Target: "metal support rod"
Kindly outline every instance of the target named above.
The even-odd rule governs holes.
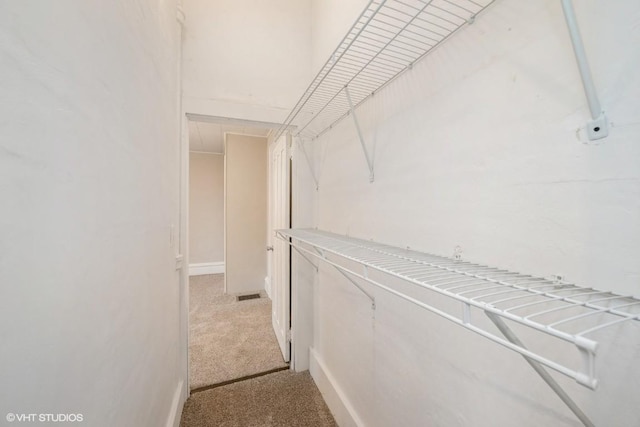
[[[314,247],[315,253],[303,248],[298,248],[288,239],[277,233],[277,237],[285,242],[295,249],[300,253],[303,251],[327,263],[333,267],[339,272],[356,287],[365,295],[370,299],[372,304],[372,308],[375,309],[375,298],[367,291],[347,274],[346,272],[350,273],[357,277],[361,277],[360,276],[334,263],[328,259],[324,255],[318,248]]]
[[[347,275],[347,273],[340,268],[333,264],[329,264],[331,265],[344,277],[349,281],[356,287],[371,300],[372,305],[372,309],[375,309],[375,298],[369,293],[353,279]],[[321,258],[326,258],[318,249],[314,247],[314,248]]]
[[[523,357],[536,372],[577,417],[586,427],[596,427],[593,423],[571,398],[545,369],[540,363],[523,354]],[[485,311],[485,313],[507,339],[512,343],[526,350],[526,346],[522,342],[501,318],[494,313]]]
[[[608,136],[608,124],[601,107],[591,73],[581,35],[579,29],[573,5],[571,0],[561,0],[563,11],[568,28],[574,52],[591,114],[592,121],[588,124],[587,128],[590,139],[599,139]]]
[[[314,263],[303,253],[295,246],[291,245],[292,248],[303,258],[310,264],[314,267],[317,272],[319,269],[319,267]]]
[[[319,186],[319,182],[317,178],[313,167],[309,157],[303,144],[302,139],[298,139],[298,145],[303,153],[304,156],[308,165],[312,178],[313,179],[316,186],[316,190],[318,190]]]
[[[363,151],[366,159],[370,174],[370,182],[374,182],[374,172],[373,165],[368,152],[356,114],[348,86],[345,86],[344,89],[349,106],[351,115],[353,119]]]

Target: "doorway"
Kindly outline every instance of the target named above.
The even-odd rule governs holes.
[[[290,353],[287,335],[290,326],[289,249],[286,244],[286,255],[272,238],[274,228],[288,228],[290,197],[290,168],[286,141],[279,145],[268,138],[280,124],[187,114],[189,135],[189,161],[187,167],[189,179],[188,217],[189,313],[189,374],[191,391],[195,392],[288,367]],[[274,182],[273,152],[277,145],[280,165],[284,167]],[[275,223],[273,210],[278,207],[278,212],[287,212],[283,218],[278,214],[279,222]],[[279,248],[273,252],[268,250],[275,245]]]

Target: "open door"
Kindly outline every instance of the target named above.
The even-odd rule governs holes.
[[[290,247],[287,243],[275,237],[275,230],[290,228],[290,165],[288,149],[289,134],[280,137],[273,145],[269,155],[270,193],[269,205],[270,209],[269,218],[269,247],[273,252],[270,257],[269,275],[270,291],[272,302],[272,323],[285,361],[290,362],[290,342],[289,338],[290,322]]]

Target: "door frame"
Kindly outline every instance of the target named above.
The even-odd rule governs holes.
[[[189,139],[188,122],[192,121],[260,128],[269,128],[277,131],[282,125],[281,123],[220,116],[216,116],[184,111],[182,103],[180,98],[179,102],[180,116],[180,139],[179,143],[180,181],[179,186],[180,192],[179,199],[179,253],[176,257],[176,269],[180,268],[179,299],[179,353],[180,367],[183,377],[182,381],[183,387],[183,400],[190,396],[190,386],[189,375],[190,371],[189,354],[190,339],[189,334],[190,325],[189,320],[189,220]],[[293,345],[291,351],[292,367],[293,365]],[[268,183],[268,191],[271,191],[271,183]],[[290,305],[294,304],[290,295]],[[291,125],[288,130],[296,128]]]
[[[265,279],[265,286],[274,305],[272,312],[272,322],[274,331],[281,347],[285,361],[291,363],[292,359],[292,299],[291,287],[292,283],[291,270],[291,249],[289,245],[285,245],[278,241],[274,231],[282,226],[275,224],[277,220],[274,216],[279,192],[276,188],[276,178],[280,176],[282,172],[275,169],[276,151],[282,149],[285,154],[279,167],[284,167],[284,181],[285,193],[281,195],[280,205],[287,218],[285,228],[291,228],[292,191],[291,184],[292,177],[291,162],[291,139],[290,132],[285,132],[277,139],[270,139],[268,151],[268,233],[267,240],[269,248],[274,250],[268,251],[267,260],[268,264],[267,275]],[[276,253],[279,249],[284,251],[282,255],[281,273],[286,279],[285,289],[276,290],[273,279],[279,266],[274,266],[277,261]],[[284,293],[284,319],[279,319],[275,310],[279,308],[280,292]],[[277,324],[279,320],[283,320],[285,324],[278,330]],[[286,341],[281,345],[280,340]]]

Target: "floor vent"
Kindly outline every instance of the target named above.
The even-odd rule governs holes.
[[[238,301],[242,301],[254,299],[258,299],[260,298],[260,294],[256,293],[257,294],[251,294],[238,296],[237,299]]]

